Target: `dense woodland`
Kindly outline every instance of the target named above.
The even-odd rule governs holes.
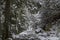
[[[47,36],[47,37],[51,35],[50,34],[49,32],[52,32],[50,31],[54,32],[56,32],[51,34],[55,34],[57,38],[58,37],[60,37],[60,35],[58,36],[59,32],[60,33],[59,29],[60,31],[60,0],[0,0],[0,40],[42,40],[38,37],[39,35],[42,36],[40,35],[44,36],[42,37]],[[38,34],[40,33],[47,33],[46,35]],[[24,33],[26,33],[27,31],[27,34],[28,35],[24,35]],[[31,33],[32,34],[28,34],[30,31]],[[19,35],[19,39],[18,37]],[[22,35],[22,39],[21,37]],[[41,39],[43,40],[45,39]],[[28,38],[25,38],[26,37]]]

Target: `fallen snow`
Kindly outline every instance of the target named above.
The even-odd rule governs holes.
[[[34,31],[25,31],[17,35],[13,34],[12,36],[15,40],[16,38],[23,39],[29,39],[27,40],[38,38],[37,40],[39,39],[40,40],[60,40],[60,37],[55,36],[51,37],[53,36],[47,36],[47,33],[44,32],[44,33],[35,34]]]

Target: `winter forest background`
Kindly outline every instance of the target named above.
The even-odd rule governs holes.
[[[0,0],[0,40],[60,40],[60,0]]]

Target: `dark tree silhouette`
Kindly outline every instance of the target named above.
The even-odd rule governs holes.
[[[45,24],[43,26],[42,29],[48,31],[46,30],[51,30],[49,28],[53,27],[51,26],[53,21],[54,22],[55,22],[60,19],[60,11],[56,11],[58,12],[54,12],[56,13],[52,15],[48,17],[47,16],[44,20],[43,18],[44,21],[41,22]],[[51,25],[50,26],[50,27],[47,26]]]
[[[5,22],[3,24],[4,29],[3,30],[3,35],[2,33],[3,37],[2,35],[2,40],[7,40],[9,37],[9,29],[8,31],[9,27],[9,22],[11,19],[10,8],[10,0],[5,0],[6,3],[5,6],[4,14],[5,18]]]

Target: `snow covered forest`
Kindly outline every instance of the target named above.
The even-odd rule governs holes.
[[[60,0],[0,0],[0,40],[60,40]]]

